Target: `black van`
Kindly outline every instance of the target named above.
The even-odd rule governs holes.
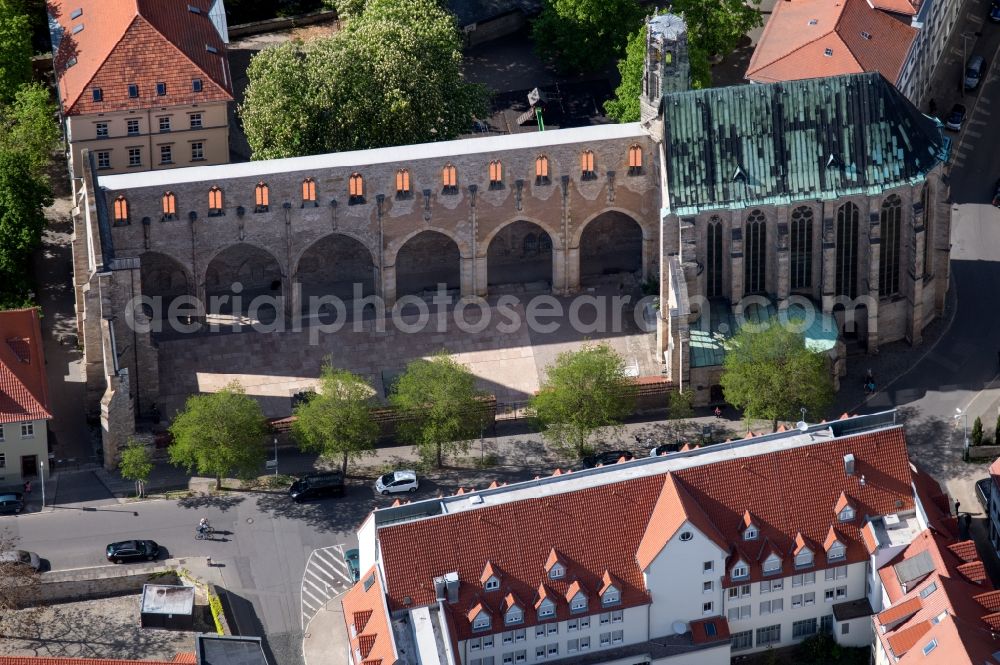
[[[20,513],[23,509],[23,495],[18,492],[11,492],[9,493],[0,493],[0,513]]]
[[[293,500],[299,502],[310,499],[330,496],[343,497],[345,490],[342,473],[333,471],[311,474],[298,479],[290,486],[288,494]]]

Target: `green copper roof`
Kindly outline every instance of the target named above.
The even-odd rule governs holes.
[[[900,184],[917,182],[946,156],[950,144],[937,120],[924,115],[877,72],[767,84],[755,84],[671,93],[664,97],[664,130],[668,167],[670,212],[683,215],[707,209],[740,208],[760,204],[780,204],[799,200],[836,198],[845,194],[876,193]]]

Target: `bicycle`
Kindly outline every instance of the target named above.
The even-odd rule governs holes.
[[[210,526],[203,527],[196,528],[196,540],[213,539],[215,532],[214,528]]]

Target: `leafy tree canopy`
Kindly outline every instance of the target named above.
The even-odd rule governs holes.
[[[233,382],[218,392],[192,396],[187,399],[184,410],[178,413],[169,429],[174,439],[168,450],[171,462],[186,469],[189,473],[194,470],[203,475],[215,477],[220,488],[222,476],[232,473],[242,478],[254,477],[267,457],[263,443],[267,432],[266,422],[259,404],[247,395],[239,383]]]
[[[153,469],[153,464],[150,452],[144,444],[131,438],[127,445],[122,451],[119,466],[119,470],[123,478],[134,481],[136,485],[137,495],[142,496],[143,492],[143,486]]]
[[[400,426],[401,437],[415,446],[423,459],[432,460],[441,468],[444,455],[468,451],[468,440],[480,435],[486,424],[484,402],[485,394],[475,388],[475,378],[467,367],[458,363],[443,351],[429,360],[422,359],[410,363],[405,372],[399,379],[390,400],[393,406],[409,416]]]
[[[480,86],[466,83],[462,77],[461,39],[453,16],[432,0],[371,0],[363,12],[333,36],[285,44],[259,52],[253,59],[248,70],[249,83],[240,113],[255,160],[451,139],[468,130],[474,117],[485,112],[486,91]]]
[[[295,408],[297,418],[293,426],[293,434],[302,449],[318,452],[325,457],[339,459],[345,476],[349,460],[375,453],[374,445],[379,433],[379,426],[372,418],[371,410],[374,405],[374,389],[360,377],[347,371],[335,369],[329,361],[323,367],[320,379],[320,391]]]
[[[51,202],[49,187],[32,173],[30,164],[17,153],[0,148],[0,309],[25,305],[26,295],[30,289],[29,264],[32,252],[39,246],[45,223],[43,207]]]
[[[625,58],[619,60],[618,65],[621,81],[615,92],[616,98],[605,101],[604,106],[607,115],[621,123],[634,122],[640,120],[640,98],[642,94],[642,82],[645,64],[647,27],[644,22],[639,29],[628,36]]]
[[[641,22],[643,10],[635,0],[546,0],[542,11],[531,27],[536,48],[542,57],[553,61],[561,69],[568,72],[591,72],[602,68],[621,54],[629,35]]]
[[[625,373],[625,363],[621,356],[605,344],[559,354],[554,364],[546,368],[547,378],[540,391],[532,400],[532,407],[547,439],[555,446],[565,452],[583,456],[589,452],[589,440],[594,431],[603,427],[616,425],[632,411],[632,382]]]
[[[31,37],[31,22],[22,0],[0,0],[0,105],[11,102],[20,86],[29,82],[32,74],[31,63],[32,50]]]
[[[803,335],[773,321],[767,328],[759,331],[745,325],[726,345],[726,353],[721,381],[726,401],[743,410],[746,419],[765,419],[771,421],[775,430],[779,419],[797,420],[801,417],[800,408],[806,408],[816,421],[820,419],[833,399],[833,386],[825,355],[811,351],[806,347]]]

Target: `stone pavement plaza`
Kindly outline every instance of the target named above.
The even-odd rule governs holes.
[[[536,320],[544,324],[559,323],[556,331],[530,330],[526,323],[529,298],[542,294],[517,294],[520,304],[510,307],[507,315],[500,314],[495,297],[490,300],[490,323],[482,332],[463,332],[456,327],[453,309],[441,310],[447,324],[439,331],[437,310],[431,305],[429,323],[419,332],[404,332],[389,319],[380,333],[374,319],[364,319],[358,327],[349,321],[337,332],[322,333],[318,327],[303,326],[302,331],[260,332],[244,327],[240,332],[223,332],[176,335],[159,340],[160,380],[160,412],[169,417],[182,407],[187,396],[197,392],[214,392],[235,379],[260,401],[267,417],[289,416],[292,396],[315,385],[323,360],[329,355],[336,367],[352,371],[368,379],[380,396],[385,396],[385,385],[401,373],[408,362],[446,350],[459,362],[469,366],[482,388],[496,395],[498,402],[507,404],[526,401],[542,384],[545,368],[563,351],[580,349],[588,342],[607,343],[623,357],[630,375],[658,375],[661,368],[655,357],[655,333],[640,330],[630,305],[619,316],[622,325],[615,326],[612,299],[618,296],[618,287],[589,289],[578,297],[606,296],[604,333],[595,326],[577,331],[570,324],[570,306],[575,298],[546,296],[546,300],[562,304],[563,316],[542,316],[542,307]],[[596,312],[592,305],[580,305],[577,321],[593,325]],[[464,319],[475,324],[481,316],[478,307],[465,307]],[[523,323],[514,330],[506,330],[513,315]],[[402,317],[407,326],[415,321],[415,312]],[[637,302],[642,295],[631,291],[631,303]]]

